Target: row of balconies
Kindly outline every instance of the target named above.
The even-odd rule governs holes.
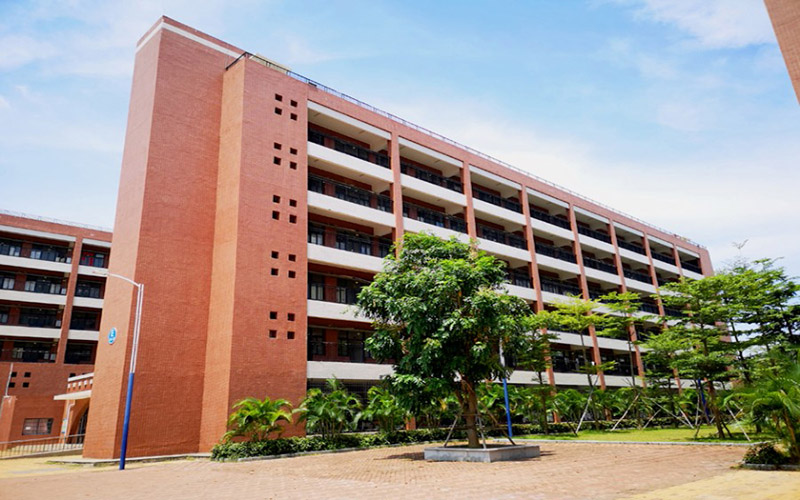
[[[15,333],[15,335],[25,335],[25,329],[54,330],[62,328],[63,309],[51,307],[28,307],[16,304],[0,304],[0,336]],[[70,331],[90,331],[95,332],[99,330],[101,312],[96,310],[73,309],[70,318]],[[42,336],[49,337],[58,337],[58,332],[53,333],[43,333]],[[28,331],[30,335],[39,336],[39,332]]]
[[[30,339],[23,340],[16,338],[0,337],[0,362],[27,363],[55,363],[57,358],[58,342],[50,340],[43,341]],[[97,343],[68,340],[66,348],[64,362],[68,364],[94,364]]]
[[[414,147],[401,139],[401,171],[403,178],[403,197],[416,198],[420,196],[438,200],[438,209],[419,207],[418,215],[413,214],[412,204],[404,199],[404,214],[410,218],[438,228],[462,233],[466,232],[466,222],[463,218],[465,200],[461,172],[462,164],[454,159],[418,145]],[[323,151],[309,147],[310,162],[317,168],[342,168],[348,176],[372,179],[372,187],[379,185],[386,194],[393,179],[390,174],[372,170],[363,163],[355,164],[343,158],[353,158],[384,167],[390,167],[390,159],[386,153],[388,136],[383,135],[373,127],[362,124],[363,129],[343,124],[350,119],[335,116],[333,111],[319,125],[312,116],[309,132],[309,144],[322,146]],[[487,240],[522,249],[526,247],[525,238],[508,229],[507,223],[524,224],[520,199],[521,187],[509,188],[512,183],[489,173],[478,175],[473,172],[471,185],[476,215],[491,220],[492,224],[485,224]],[[530,192],[528,202],[532,219],[545,223],[555,235],[574,240],[566,205],[542,194],[540,199]],[[598,223],[603,218],[575,208],[576,232],[582,236],[581,242],[613,254],[608,222]],[[617,242],[622,256],[649,267],[642,233],[617,227]],[[391,211],[392,202],[389,196],[372,192],[362,187],[355,191],[340,186],[333,196],[387,212]],[[670,245],[650,237],[650,253],[658,270],[677,274],[677,263]],[[680,265],[690,277],[698,278],[701,273],[698,257],[680,250]],[[341,157],[330,156],[324,150],[331,150],[342,153]],[[322,193],[322,189],[315,180],[311,190]],[[427,184],[427,188],[412,184],[411,179]],[[494,224],[506,225],[505,230],[493,227]],[[350,134],[359,136],[362,140],[353,139]],[[334,126],[338,119],[340,127]]]

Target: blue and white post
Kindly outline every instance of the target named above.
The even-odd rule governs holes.
[[[506,412],[507,427],[509,439],[512,439],[513,435],[512,430],[512,420],[510,410],[509,398],[507,380],[505,375],[502,380],[504,395],[505,408]],[[499,353],[501,364],[504,368],[506,366],[502,347],[502,343],[500,343],[499,348]]]
[[[137,290],[137,296],[134,320],[133,335],[126,400],[120,453],[119,470],[125,470],[127,446],[130,418],[131,406],[135,375],[139,340],[144,288],[144,284],[138,283],[126,277],[108,272],[108,276],[119,278],[133,285]]]

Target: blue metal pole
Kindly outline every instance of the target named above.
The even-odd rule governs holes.
[[[124,416],[123,431],[120,454],[119,470],[124,470],[125,468],[126,455],[127,447],[128,433],[130,418],[131,403],[134,384],[135,373],[130,371],[127,390],[125,412]]]
[[[510,411],[509,398],[508,392],[507,379],[503,377],[503,385],[505,404],[506,414],[507,420],[508,434],[509,438],[513,437],[512,428],[512,423]]]

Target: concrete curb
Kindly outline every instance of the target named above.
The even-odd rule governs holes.
[[[210,453],[192,453],[190,454],[168,455],[142,457],[126,458],[126,463],[145,463],[171,461],[191,458],[198,459],[210,459]],[[119,463],[119,459],[102,459],[76,458],[74,459],[50,460],[46,463],[54,464],[75,465],[80,465],[98,467],[102,466],[115,465]]]
[[[727,446],[748,447],[753,445],[762,443],[761,441],[748,443],[723,442],[719,443],[695,442],[669,442],[647,441],[612,441],[590,440],[545,439],[536,439],[514,438],[515,441],[543,443],[552,442],[560,443],[593,444],[612,444],[635,445],[654,445],[677,446]]]
[[[252,457],[245,457],[236,459],[220,460],[215,460],[218,462],[245,462],[267,460],[298,457],[316,455],[336,453],[343,453],[357,451],[363,451],[384,448],[393,448],[420,445],[426,444],[439,443],[444,441],[438,440],[436,441],[425,441],[410,443],[401,443],[359,448],[346,448],[331,450],[324,450],[312,451],[275,455],[268,455]]]

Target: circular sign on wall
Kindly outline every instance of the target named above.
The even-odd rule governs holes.
[[[108,336],[108,343],[113,345],[115,341],[117,336],[117,332],[116,328],[113,328],[109,331]]]

